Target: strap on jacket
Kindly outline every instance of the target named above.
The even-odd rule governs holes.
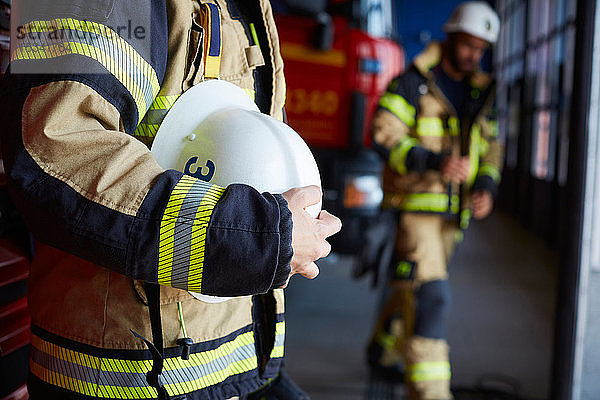
[[[219,9],[216,4],[206,3],[201,3],[202,9],[201,17],[202,19],[202,25],[205,29],[204,60],[205,66],[204,77],[210,79],[218,79],[220,75],[220,68],[222,44],[221,18]]]
[[[144,287],[147,299],[149,310],[153,343],[149,341],[137,333],[132,331],[134,335],[144,341],[151,352],[152,356],[152,369],[146,375],[146,379],[149,384],[157,390],[159,400],[170,400],[169,395],[161,381],[161,377],[163,369],[164,359],[164,349],[162,331],[162,327],[160,311],[160,286],[156,284],[145,282]]]

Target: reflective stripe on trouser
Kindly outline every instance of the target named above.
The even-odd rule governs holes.
[[[424,301],[420,296],[426,286],[433,286],[434,291],[445,301],[439,301],[439,307],[447,307],[447,293],[443,291],[447,283],[447,263],[451,256],[455,245],[455,234],[458,230],[458,221],[446,221],[442,215],[403,213],[399,221],[395,264],[406,262],[415,263],[415,270],[410,275],[410,279],[400,279],[392,281],[392,293],[383,304],[374,332],[373,341],[382,346],[381,366],[390,366],[392,362],[402,361],[405,365],[405,378],[409,387],[412,399],[440,399],[451,398],[449,390],[449,378],[450,368],[448,362],[447,345],[443,338],[426,338],[414,331],[421,329],[423,324],[418,323],[419,318],[438,318],[444,324],[444,315],[430,316],[417,315],[419,303]],[[425,333],[441,331],[429,327]],[[429,304],[437,305],[437,298]],[[440,314],[444,314],[446,310],[438,310]],[[442,397],[430,397],[439,393]],[[394,326],[402,329],[389,329]]]
[[[405,354],[407,366],[406,373],[406,380],[409,390],[409,398],[412,400],[440,400],[451,399],[450,384],[451,371],[448,356],[449,349],[445,339],[433,339],[417,336],[413,336],[407,340],[405,347]]]

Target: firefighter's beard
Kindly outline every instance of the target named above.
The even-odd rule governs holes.
[[[475,71],[476,67],[475,63],[468,59],[462,59],[458,57],[455,42],[451,41],[449,44],[449,60],[452,67],[455,71],[461,74],[466,75],[470,75]]]

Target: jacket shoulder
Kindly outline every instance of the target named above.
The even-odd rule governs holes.
[[[426,79],[412,63],[402,74],[395,77],[388,85],[387,92],[400,95],[413,105],[417,105],[419,94],[419,87],[427,83]]]
[[[91,87],[117,108],[123,117],[126,132],[133,132],[139,121],[146,112],[160,88],[166,72],[168,32],[165,0],[100,0],[89,2],[82,0],[21,0],[16,6],[15,13],[16,35],[12,44],[14,49],[10,69],[11,75],[20,75],[18,79],[31,86],[44,84],[52,81],[69,80],[81,82]]]

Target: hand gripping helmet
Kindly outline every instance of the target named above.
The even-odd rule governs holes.
[[[467,1],[458,5],[442,28],[443,31],[447,33],[464,32],[484,40],[491,44],[495,44],[498,38],[500,27],[500,21],[498,15],[488,3],[484,1]]]
[[[185,92],[175,103],[164,119],[157,133],[151,149],[158,163],[165,169],[175,169],[202,180],[225,187],[235,182],[250,185],[260,192],[282,193],[292,188],[313,185],[321,186],[319,170],[310,149],[298,134],[289,126],[259,111],[258,107],[242,89],[233,84],[219,80],[210,80],[197,85]],[[190,292],[194,296],[206,302],[218,302],[229,298],[208,296]],[[306,208],[308,212],[315,218],[320,211],[321,203]]]

